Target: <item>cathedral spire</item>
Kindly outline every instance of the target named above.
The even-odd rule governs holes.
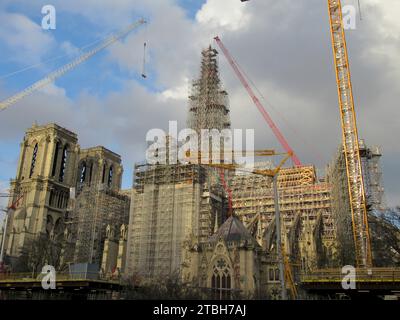
[[[218,63],[217,59],[218,51],[210,46],[208,48],[202,51],[202,56],[200,72],[200,77],[193,82],[189,99],[189,105],[188,126],[198,132],[202,129],[216,129],[220,130],[230,128],[229,106],[227,93],[222,87],[219,75]]]

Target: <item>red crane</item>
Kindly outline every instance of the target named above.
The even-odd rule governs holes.
[[[291,157],[293,162],[295,166],[301,166],[302,164],[298,157],[296,155],[283,135],[261,103],[248,83],[231,55],[218,36],[217,35],[214,39],[224,54],[226,58],[242,84],[245,88],[256,106],[269,126],[272,130],[279,142],[287,153],[292,155]]]
[[[3,234],[2,241],[0,244],[0,273],[4,272],[5,268],[4,261],[5,246],[6,230],[7,232],[8,219],[11,211],[14,211],[19,205],[19,201],[24,197],[24,193],[16,196],[16,200],[12,202],[10,206],[7,208]],[[4,194],[0,194],[1,197],[13,197],[13,195]]]

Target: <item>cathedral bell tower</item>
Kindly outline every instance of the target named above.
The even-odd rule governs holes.
[[[28,243],[40,235],[45,235],[54,240],[62,237],[64,226],[64,218],[66,214],[70,193],[70,188],[75,185],[76,175],[75,167],[78,159],[79,148],[76,134],[55,124],[40,126],[34,124],[25,134],[21,146],[16,178],[11,181],[10,190],[11,196],[9,205],[20,199],[10,211],[7,225],[5,242],[6,254],[11,259],[16,258],[21,254]]]

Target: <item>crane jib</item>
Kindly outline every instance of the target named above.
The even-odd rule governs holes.
[[[111,45],[123,37],[134,29],[147,22],[141,19],[134,23],[133,23],[121,31],[109,37],[100,44],[100,45],[86,53],[83,54],[72,61],[63,66],[49,74],[44,78],[38,81],[16,94],[5,100],[0,103],[0,111],[2,111],[29,95],[39,89],[44,87],[63,75],[69,71],[73,69],[93,56],[102,50]]]

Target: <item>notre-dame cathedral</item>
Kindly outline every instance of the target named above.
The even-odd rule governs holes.
[[[6,263],[14,271],[25,271],[50,263],[63,272],[70,272],[74,266],[86,266],[100,277],[139,278],[144,281],[162,279],[176,274],[184,284],[205,290],[217,299],[237,297],[256,297],[279,298],[283,293],[281,280],[292,277],[294,289],[296,273],[342,265],[352,261],[350,208],[343,155],[340,150],[323,179],[317,177],[316,168],[312,165],[287,168],[282,168],[277,179],[278,198],[275,198],[270,177],[251,174],[237,175],[198,164],[135,164],[133,189],[120,190],[123,171],[119,155],[101,146],[85,149],[80,148],[76,134],[55,124],[35,125],[26,131],[22,142],[16,177],[10,183],[10,198],[5,230],[0,235]],[[189,99],[188,126],[197,132],[206,129],[231,129],[228,95],[220,83],[216,50],[210,47],[202,51],[201,76],[194,82]],[[381,237],[381,222],[370,215],[375,257],[382,252],[392,252],[388,263],[398,263],[400,255],[397,248]],[[368,175],[378,171],[380,154],[365,147],[362,156]],[[376,195],[373,205],[376,210],[381,206],[382,192],[369,192]],[[276,220],[275,199],[278,199],[280,226]],[[284,244],[278,251],[277,240],[278,233]],[[370,189],[380,190],[379,184],[369,184]],[[400,236],[397,229],[393,234],[396,244]],[[272,163],[259,162],[260,169]],[[281,261],[285,261],[285,276]],[[294,271],[289,277],[287,270]]]
[[[95,263],[100,264],[102,255],[107,226],[114,228],[128,223],[129,197],[121,192],[121,181],[123,170],[120,156],[103,147],[81,149],[76,134],[55,124],[39,126],[35,124],[26,133],[22,142],[16,177],[10,183],[9,215],[7,221],[4,244],[4,254],[7,263],[17,269],[27,267],[19,265],[20,257],[33,252],[32,245],[39,238],[46,239],[57,246],[58,265],[66,267],[70,263]]]

